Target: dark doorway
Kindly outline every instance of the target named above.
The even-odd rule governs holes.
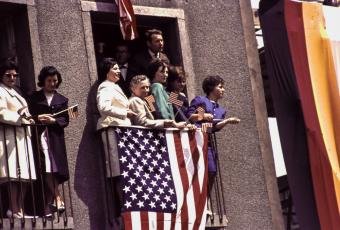
[[[35,90],[35,82],[32,53],[29,25],[28,22],[27,5],[8,3],[0,3],[0,60],[1,62],[7,59],[11,59],[17,62],[19,66],[20,80],[18,80],[18,84],[23,94],[28,94]]]
[[[169,57],[170,61],[173,65],[182,65],[182,58],[180,55],[180,47],[177,21],[173,18],[144,16],[140,16],[136,15],[137,25],[139,36],[139,38],[135,40],[129,42],[130,48],[132,55],[145,48],[146,44],[146,39],[144,35],[146,30],[154,28],[161,30],[163,34],[165,44],[164,51]],[[119,20],[116,14],[110,13],[96,12],[91,13],[93,35],[96,52],[98,56],[98,50],[97,48],[99,43],[106,44],[102,54],[105,57],[112,57],[114,54],[114,48],[119,42],[123,40],[122,37],[119,25]]]

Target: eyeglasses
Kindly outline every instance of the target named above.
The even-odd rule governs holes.
[[[9,78],[11,77],[15,78],[19,77],[19,74],[18,73],[14,74],[10,73],[6,73],[3,75]]]

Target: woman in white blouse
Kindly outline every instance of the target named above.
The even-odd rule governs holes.
[[[112,58],[105,58],[102,62],[100,68],[99,81],[102,81],[99,86],[97,92],[97,105],[100,115],[97,125],[97,130],[98,130],[112,126],[128,126],[132,124],[129,118],[137,115],[129,109],[129,100],[116,82],[120,79],[120,70],[116,61]],[[120,169],[117,149],[117,145],[113,128],[109,128],[101,133],[104,148],[105,156],[106,175],[114,186],[113,195],[117,205],[115,212],[117,218],[120,214],[121,194],[120,188],[121,186],[120,175]]]

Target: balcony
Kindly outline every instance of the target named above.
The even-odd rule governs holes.
[[[74,225],[73,220],[73,211],[69,180],[59,185],[59,191],[64,201],[65,208],[65,212],[54,212],[50,215],[44,215],[45,193],[43,165],[42,154],[40,146],[38,142],[38,127],[43,127],[40,125],[34,125],[14,126],[6,124],[0,124],[0,166],[1,170],[0,199],[0,229],[73,229]],[[12,197],[14,186],[19,186],[19,202],[24,214],[23,218],[16,218],[12,215],[8,215],[6,211],[10,209]],[[9,162],[16,162],[16,168],[17,172],[13,173]],[[23,184],[26,189],[26,196],[23,195]],[[26,161],[21,159],[23,155],[26,155]],[[32,154],[25,154],[30,152],[29,148],[32,148]],[[22,164],[23,160],[27,163]],[[34,160],[29,158],[33,156]]]
[[[155,130],[142,127],[133,126],[131,127],[109,127],[101,130],[105,150],[102,156],[104,164],[106,168],[104,177],[106,182],[105,187],[105,194],[108,222],[113,227],[116,220],[113,217],[117,209],[116,203],[113,199],[114,183],[106,178],[113,174],[114,168],[110,152],[113,151],[111,144],[118,146],[114,151],[119,152],[120,166],[121,174],[125,181],[121,183],[121,193],[124,201],[121,205],[123,214],[125,219],[126,212],[140,212],[141,219],[149,215],[150,218],[150,212],[156,213],[157,217],[152,224],[152,226],[160,224],[159,217],[159,212],[163,213],[161,219],[162,225],[171,224],[175,225],[173,219],[166,220],[168,214],[174,218],[178,218],[183,212],[187,212],[189,217],[185,220],[181,217],[182,223],[195,224],[198,219],[190,219],[191,211],[195,213],[194,218],[202,214],[201,221],[206,220],[205,227],[207,228],[224,229],[227,225],[226,210],[224,202],[223,183],[223,178],[221,177],[216,138],[216,134],[206,134],[199,131],[180,131],[176,129],[159,129]],[[203,158],[203,150],[199,156],[200,148],[200,135],[204,139],[205,147],[208,145],[208,135],[210,140],[210,146],[214,149],[217,166],[217,173],[212,184],[212,188],[208,190],[208,174],[206,164],[204,173],[200,174],[200,162]],[[163,192],[163,183],[164,179],[167,174],[167,168],[162,166],[168,161],[171,165],[168,174],[172,176],[172,181],[169,180],[169,187],[164,185],[164,194],[176,200],[176,209],[181,204],[181,211],[158,211],[166,208],[166,202],[161,204]],[[132,199],[132,208],[128,207],[131,202],[124,204],[134,193],[138,194],[136,199],[141,201],[134,207]],[[187,191],[182,199],[183,201],[179,201],[177,194],[178,191]],[[176,193],[173,198],[166,192],[172,190],[171,183],[173,183]],[[176,172],[172,165],[174,162],[179,165],[178,169],[180,176],[176,177]],[[157,210],[157,200],[151,200],[159,195],[161,198],[159,202],[160,208]],[[208,199],[207,206],[209,210],[209,215],[202,211]],[[127,164],[131,162],[130,170],[126,170],[123,162]],[[154,170],[160,174],[160,180],[154,175],[152,175]],[[154,210],[146,205],[152,205],[152,201],[156,203]],[[177,160],[171,160],[171,155],[177,154]],[[162,138],[156,138],[158,136],[167,138],[162,143]],[[183,159],[181,157],[177,152],[183,152]],[[138,206],[143,207],[145,202],[146,209],[136,207]],[[199,198],[200,196],[207,197],[204,200]],[[151,219],[147,219],[148,223],[150,227]],[[183,203],[187,203],[187,207],[183,207]],[[181,172],[184,167],[187,172]],[[141,194],[137,192],[139,186]],[[194,195],[190,196],[190,189]],[[156,178],[153,186],[153,177]],[[157,160],[158,153],[162,153],[160,155]],[[191,140],[194,135],[195,141]]]

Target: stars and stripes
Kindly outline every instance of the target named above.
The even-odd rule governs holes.
[[[186,228],[191,229],[205,226],[205,214],[207,191],[207,135],[199,131],[159,130],[154,130],[142,128],[126,127],[115,127],[117,140],[120,166],[122,176],[123,204],[123,213],[125,225],[125,229],[163,229]]]
[[[178,93],[172,92],[171,92],[168,99],[168,103],[170,103],[180,108],[181,107],[182,107],[184,102],[183,101],[178,99],[179,95]]]
[[[155,99],[153,95],[149,95],[149,96],[144,97],[144,99],[147,103],[148,106],[150,110],[150,112],[152,112],[156,111],[155,103],[156,103]]]
[[[76,105],[71,107],[70,107],[67,109],[69,117],[72,118],[77,118],[79,116],[78,109],[78,105]]]
[[[201,106],[200,106],[196,108],[196,111],[199,116],[199,120],[203,120],[204,118],[205,109]]]
[[[212,133],[213,123],[209,122],[206,122],[201,124],[201,128],[202,132],[208,133]]]

